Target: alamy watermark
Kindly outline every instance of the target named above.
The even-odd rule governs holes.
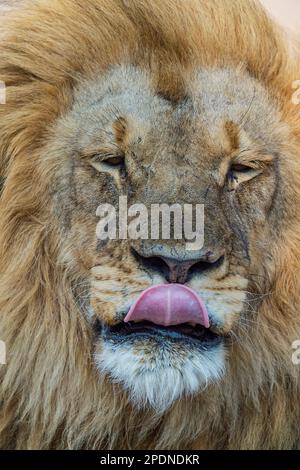
[[[295,350],[293,354],[292,355],[292,363],[295,365],[300,365],[300,340],[295,340],[292,344],[292,348]]]
[[[292,103],[295,105],[299,105],[300,103],[300,80],[295,80],[292,84],[292,89],[297,90],[293,93],[292,98]]]
[[[0,105],[6,104],[6,87],[5,82],[4,82],[0,80]]]
[[[177,240],[183,240],[186,242],[185,247],[188,251],[201,249],[204,244],[204,204],[198,204],[194,205],[190,204],[151,204],[150,210],[143,204],[135,204],[128,206],[127,196],[120,196],[117,209],[111,204],[101,204],[98,208],[96,214],[100,219],[96,230],[97,238],[102,241],[119,239],[120,240],[132,239],[135,240],[168,240],[172,239]]]
[[[5,342],[0,340],[0,365],[5,365],[6,363],[6,346]]]

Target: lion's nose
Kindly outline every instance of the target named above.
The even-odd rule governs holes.
[[[217,254],[211,250],[202,250],[196,253],[191,258],[191,254],[189,254],[188,259],[186,253],[174,255],[169,253],[166,255],[160,246],[158,250],[151,249],[150,253],[149,250],[134,249],[134,252],[139,261],[146,269],[157,272],[165,278],[169,283],[186,283],[188,279],[194,275],[203,273],[209,269],[220,266],[224,260],[224,255]]]

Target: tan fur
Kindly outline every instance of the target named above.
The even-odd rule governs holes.
[[[7,24],[5,41],[0,45],[0,79],[7,83],[7,104],[0,107],[0,150],[1,174],[6,180],[0,203],[0,339],[7,343],[7,366],[0,366],[0,447],[5,448],[252,448],[294,448],[300,446],[299,368],[291,363],[292,341],[300,337],[300,291],[299,287],[300,245],[300,108],[291,103],[291,81],[300,78],[300,67],[288,59],[284,40],[256,2],[236,0],[144,0],[41,0],[29,2],[29,7],[11,18]],[[40,151],[55,120],[71,106],[73,86],[120,61],[142,66],[150,63],[157,88],[162,95],[175,99],[181,96],[187,78],[194,67],[244,64],[251,75],[263,83],[277,100],[287,123],[292,130],[293,140],[287,143],[285,198],[289,201],[289,224],[283,229],[278,242],[265,266],[265,280],[256,280],[256,289],[264,294],[264,283],[274,279],[270,295],[264,296],[256,321],[236,333],[238,340],[232,344],[232,362],[223,382],[193,400],[181,399],[163,417],[151,411],[135,411],[120,388],[97,374],[91,359],[92,332],[78,310],[72,288],[81,278],[81,266],[65,268],[60,260],[68,258],[68,253],[63,253],[56,224],[49,216],[51,197],[51,169],[38,164]],[[229,124],[230,139],[236,141],[235,130]]]

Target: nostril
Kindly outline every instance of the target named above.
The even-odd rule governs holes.
[[[151,257],[144,260],[143,264],[148,267],[160,274],[165,278],[167,279],[168,278],[169,270],[168,266],[165,261],[161,258],[157,257]]]
[[[198,274],[200,274],[206,271],[215,269],[220,267],[223,263],[225,258],[223,254],[216,260],[212,262],[207,261],[203,261],[201,260],[192,265],[189,270],[188,275],[188,280],[192,278],[194,276]]]
[[[209,251],[206,252],[196,259],[185,260],[185,255],[179,258],[162,256],[149,256],[149,253],[141,253],[132,247],[133,255],[143,269],[159,274],[168,282],[173,283],[179,283],[183,284],[190,280],[193,276],[218,267],[224,262],[224,255],[217,258],[213,252]]]
[[[134,250],[132,250],[133,254],[135,258],[139,263],[142,266],[146,269],[152,271],[154,271],[162,276],[166,279],[168,279],[169,272],[169,268],[165,261],[162,258],[154,256],[152,257],[144,257],[142,256]]]
[[[176,283],[185,283],[189,281],[194,275],[201,274],[205,271],[211,270],[218,267],[223,263],[224,257],[222,256],[214,261],[212,256],[208,256],[206,252],[202,259],[185,261],[163,258],[165,262],[169,268],[169,273],[168,278],[169,282]]]

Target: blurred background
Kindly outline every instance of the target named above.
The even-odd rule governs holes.
[[[277,21],[283,25],[289,32],[293,33],[300,35],[300,0],[261,0],[261,2]],[[246,1],[248,0],[241,0]]]

